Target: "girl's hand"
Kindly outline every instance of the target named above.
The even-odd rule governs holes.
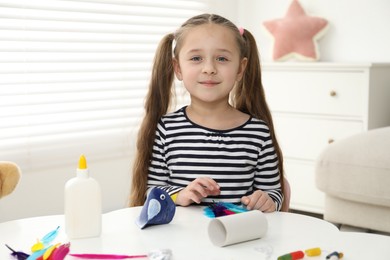
[[[200,200],[210,195],[216,196],[220,194],[220,189],[218,184],[212,178],[206,177],[200,177],[191,182],[188,186],[179,192],[176,200],[176,204],[182,206],[188,206],[194,202],[198,204],[202,201]]]
[[[252,195],[248,196],[244,196],[241,198],[241,202],[245,205],[246,205],[248,210],[253,210],[251,209],[260,210],[263,212],[272,212],[276,210],[276,206],[274,202],[269,196],[266,192],[260,190],[256,190]]]

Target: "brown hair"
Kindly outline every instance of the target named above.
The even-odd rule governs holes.
[[[224,26],[230,29],[235,36],[239,47],[241,59],[245,57],[249,60],[242,80],[236,84],[231,96],[231,102],[234,107],[241,111],[264,121],[268,124],[279,162],[279,171],[281,175],[281,182],[283,187],[283,158],[281,150],[277,141],[270,111],[267,104],[261,80],[261,71],[259,55],[255,39],[249,31],[245,30],[242,36],[239,29],[230,21],[218,15],[212,14],[202,14],[191,18],[184,23],[176,32],[166,35],[161,41],[159,45],[155,56],[149,88],[145,104],[145,116],[139,130],[137,144],[137,151],[133,167],[131,191],[129,205],[132,206],[140,206],[144,204],[147,187],[147,180],[154,140],[158,122],[161,117],[167,113],[173,99],[173,83],[174,79],[173,58],[178,58],[182,43],[186,33],[193,27],[205,24],[216,24]],[[174,39],[176,44],[173,49],[173,43]]]

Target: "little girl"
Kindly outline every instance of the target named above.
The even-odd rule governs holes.
[[[283,174],[283,157],[276,138],[271,115],[266,101],[261,79],[261,71],[257,47],[254,37],[247,30],[239,29],[229,20],[214,14],[203,14],[189,19],[174,33],[166,35],[162,40],[157,50],[145,106],[146,113],[139,131],[137,146],[137,154],[134,162],[130,200],[130,206],[143,206],[148,190],[153,187],[164,189],[169,193],[177,205],[186,206],[194,203],[204,205],[219,201],[243,204],[249,209],[256,209],[265,212],[280,210],[283,200],[282,186]],[[174,112],[167,112],[173,102],[174,78],[175,74],[190,94],[191,103]]]

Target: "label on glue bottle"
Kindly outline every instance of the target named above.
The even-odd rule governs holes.
[[[101,232],[102,204],[102,199],[100,185],[95,179],[89,176],[89,172],[88,170],[85,156],[81,154],[76,176],[68,181],[65,186],[65,230],[69,239],[83,238],[100,236]]]

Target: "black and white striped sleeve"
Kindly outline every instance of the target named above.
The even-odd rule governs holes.
[[[278,167],[279,162],[275,150],[270,134],[268,130],[263,143],[259,154],[254,183],[254,188],[266,192],[272,199],[275,203],[278,212],[281,208],[283,199],[283,195],[281,187],[281,180]]]
[[[156,135],[153,147],[152,156],[149,168],[148,175],[148,191],[153,187],[157,187],[162,189],[166,191],[171,195],[180,191],[184,187],[173,186],[168,184],[169,176],[169,169],[167,165],[165,149],[165,142],[166,132],[165,127],[161,119],[157,126]]]

